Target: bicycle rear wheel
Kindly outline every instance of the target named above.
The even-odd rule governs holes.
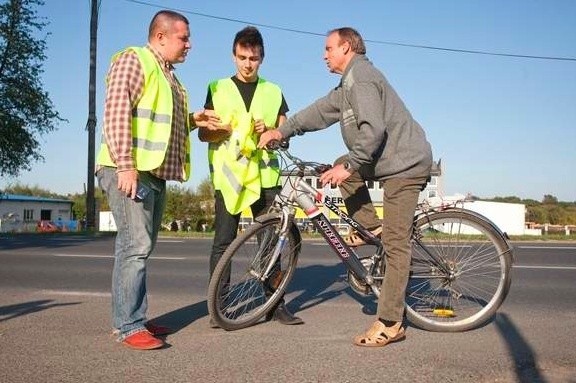
[[[511,248],[501,232],[488,220],[481,215],[462,209],[451,209],[439,212],[433,212],[417,220],[414,233],[411,271],[406,293],[406,314],[409,321],[418,327],[431,331],[455,332],[464,331],[479,327],[493,316],[504,300],[510,288],[512,257]]]
[[[216,266],[210,281],[208,292],[208,309],[212,319],[222,328],[228,330],[238,330],[255,324],[270,311],[271,311],[282,297],[295,271],[299,252],[301,247],[301,239],[300,234],[296,226],[292,224],[283,243],[279,243],[279,235],[282,224],[281,216],[275,213],[271,213],[259,217],[240,235],[233,241],[224,253]],[[281,251],[269,277],[263,279],[262,275],[269,264],[274,250],[281,245]]]

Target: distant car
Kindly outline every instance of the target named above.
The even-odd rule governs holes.
[[[45,220],[43,220],[38,222],[37,227],[37,231],[46,233],[47,232],[60,232],[61,228],[57,226],[54,222]]]

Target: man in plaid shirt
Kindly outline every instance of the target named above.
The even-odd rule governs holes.
[[[166,9],[155,14],[150,24],[147,47],[130,47],[115,55],[108,73],[104,116],[103,139],[97,162],[97,175],[100,186],[106,193],[117,228],[112,286],[112,312],[114,332],[119,336],[118,340],[128,347],[143,350],[162,348],[165,344],[160,336],[170,334],[170,329],[147,322],[146,262],[155,245],[166,202],[165,181],[184,181],[188,179],[190,169],[189,132],[198,125],[204,125],[208,117],[202,112],[189,114],[186,91],[174,74],[174,64],[184,62],[191,45],[188,19],[180,14]]]

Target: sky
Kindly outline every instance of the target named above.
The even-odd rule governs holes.
[[[502,0],[389,1],[293,0],[289,2],[213,0],[100,0],[97,42],[97,120],[96,147],[100,143],[104,94],[104,81],[111,56],[126,46],[145,46],[149,23],[154,13],[164,8],[180,11],[189,19],[193,47],[185,63],[179,64],[175,73],[188,89],[191,109],[202,109],[208,83],[212,80],[234,75],[231,49],[235,33],[247,25],[257,25],[265,38],[265,58],[260,70],[261,76],[280,85],[292,114],[324,95],[339,82],[339,75],[328,73],[323,58],[326,31],[347,25],[358,30],[366,41],[368,58],[381,70],[425,131],[432,146],[434,158],[442,161],[445,194],[470,194],[483,198],[511,196],[540,200],[549,193],[562,201],[576,202],[576,22],[576,0]],[[88,134],[85,128],[88,116],[90,17],[90,0],[46,0],[36,11],[50,23],[45,29],[47,47],[42,82],[56,109],[68,122],[59,123],[56,131],[40,137],[41,153],[46,161],[32,164],[32,171],[23,171],[19,177],[0,179],[0,189],[12,184],[36,186],[61,194],[83,193],[88,177]],[[290,142],[293,153],[305,159],[328,163],[347,152],[342,142],[339,127],[336,123],[328,129],[297,137]],[[193,131],[190,138],[192,143],[192,176],[183,186],[193,188],[208,177],[207,148]],[[513,55],[548,57],[553,59],[518,57]],[[490,54],[465,53],[461,51],[478,51]]]

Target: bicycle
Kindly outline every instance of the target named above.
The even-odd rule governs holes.
[[[302,243],[301,234],[294,221],[297,206],[304,211],[315,227],[346,267],[349,286],[359,294],[378,296],[385,271],[385,248],[380,240],[341,210],[329,199],[324,200],[322,193],[304,181],[304,174],[320,174],[330,168],[330,165],[303,161],[290,153],[287,147],[274,147],[282,162],[287,176],[280,193],[268,213],[254,219],[253,223],[231,243],[216,266],[209,284],[208,295],[208,310],[215,323],[225,330],[238,330],[255,324],[270,313],[283,295],[295,272]],[[412,257],[410,275],[406,293],[406,317],[412,325],[428,331],[457,332],[475,329],[489,321],[503,303],[511,284],[512,248],[505,233],[487,218],[473,211],[459,207],[455,204],[437,206],[420,203],[414,219],[412,238]],[[369,244],[377,248],[372,256],[361,257],[345,243],[338,231],[321,211],[318,205],[327,207],[358,233]]]

